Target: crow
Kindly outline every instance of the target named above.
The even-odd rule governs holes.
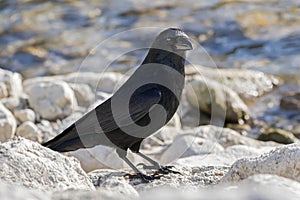
[[[172,117],[175,113],[178,107],[184,85],[185,72],[184,69],[186,57],[186,51],[193,49],[192,44],[188,36],[180,28],[168,28],[160,33],[155,39],[142,63],[128,80],[113,94],[113,96],[102,103],[67,128],[53,139],[41,145],[59,152],[73,151],[82,148],[87,148],[99,145],[114,147],[119,157],[125,161],[135,172],[138,176],[145,180],[152,178],[142,173],[126,156],[128,149],[140,156],[152,164],[149,168],[160,170],[168,170],[158,163],[139,151],[141,143],[145,138],[151,135],[165,125]]]

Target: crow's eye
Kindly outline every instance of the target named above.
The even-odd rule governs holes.
[[[165,39],[168,41],[171,41],[171,38],[169,37]]]

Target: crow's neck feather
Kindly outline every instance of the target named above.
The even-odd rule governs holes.
[[[169,66],[181,73],[184,73],[185,55],[184,51],[182,54],[182,55],[172,52],[160,49],[155,49],[151,48],[148,53],[142,64],[145,64],[156,63]]]

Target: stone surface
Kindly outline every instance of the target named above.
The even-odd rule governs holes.
[[[23,185],[30,188],[35,188],[44,191],[58,191],[70,189],[75,189],[94,190],[94,187],[85,173],[80,167],[79,162],[75,159],[66,157],[59,153],[55,152],[43,147],[37,143],[25,139],[20,137],[18,137],[1,144],[0,145],[0,181],[9,184],[16,184]]]
[[[287,94],[283,97],[282,98],[280,102],[280,107],[287,110],[299,112],[300,110],[300,92],[289,92],[291,93]]]
[[[0,82],[4,83],[6,87],[5,91],[6,90],[8,91],[8,95],[4,95],[7,96],[18,96],[22,95],[23,90],[22,83],[22,78],[20,74],[18,73],[13,72],[6,70],[0,68]]]
[[[263,132],[259,135],[257,139],[263,141],[273,141],[284,144],[290,144],[298,141],[298,140],[294,135],[294,134],[288,131],[281,129],[276,129],[272,128]]]
[[[13,137],[15,133],[17,124],[15,119],[11,112],[0,103],[0,141],[5,141],[8,139]]]
[[[207,154],[220,152],[224,150],[224,148],[219,144],[215,142],[198,137],[192,134],[182,134],[177,136],[170,146],[162,155],[160,159],[161,163],[164,164],[168,164],[173,161],[179,158],[189,157],[190,156]]]
[[[130,179],[126,175],[127,171],[120,172],[108,170],[97,170],[89,173],[89,175],[95,185],[99,185],[101,188],[101,180],[115,179],[117,176],[121,181],[125,175],[126,178],[126,182],[132,185],[139,193],[144,192],[155,189],[158,189],[164,187],[175,188],[182,191],[187,190],[196,191],[201,188],[208,185],[212,185],[218,183],[220,179],[224,176],[228,169],[228,167],[207,166],[205,167],[187,167],[175,166],[174,170],[181,173],[179,174],[171,173],[163,175],[160,179],[156,179],[148,183],[142,183],[140,179],[135,179],[137,178]]]
[[[28,82],[25,86],[25,91],[28,95],[29,104],[36,112],[40,114],[42,118],[52,120],[56,119],[63,118],[71,114],[74,109],[77,105],[77,102],[73,91],[68,84],[62,81],[32,81],[31,85]]]
[[[198,109],[203,112],[211,115],[212,120],[221,121],[236,122],[242,123],[244,120],[249,118],[249,112],[248,108],[241,98],[239,97],[237,93],[225,85],[208,78],[198,77],[187,83],[192,87],[186,87],[187,91],[186,93],[188,102],[194,107]]]
[[[79,160],[83,169],[87,172],[88,172],[92,171],[96,169],[111,168],[116,169],[125,168],[129,168],[129,166],[121,159],[119,157],[116,152],[114,148],[99,145],[92,148],[84,149],[80,149],[76,151],[66,153],[69,155],[73,156]],[[140,157],[128,151],[128,157],[133,163],[137,164],[143,161]]]
[[[35,112],[31,109],[23,109],[21,110],[16,110],[14,111],[14,115],[18,121],[19,120],[20,122],[24,122],[29,121],[34,122],[35,120]]]
[[[256,148],[243,145],[234,145],[227,148],[223,151],[218,152],[214,153],[198,155],[181,158],[172,163],[171,164],[194,167],[199,166],[226,166],[230,167],[234,162],[242,158],[246,158],[258,156],[265,152],[270,151],[270,150],[275,147],[270,147]]]
[[[4,84],[6,83],[1,82],[0,85],[0,98],[4,98],[9,96],[8,90],[6,85]]]
[[[236,131],[232,130],[233,129],[219,127],[211,125],[207,125],[205,126],[201,126],[191,129],[185,130],[181,133],[190,134],[192,134],[198,137],[201,137],[210,140],[214,142],[218,142],[220,144],[225,148],[235,145],[244,145],[252,147],[256,147],[256,148],[268,146],[272,147],[279,146],[280,144],[273,142],[265,142],[256,140],[242,135]]]
[[[79,106],[85,107],[89,107],[91,104],[95,102],[95,95],[91,89],[89,85],[85,84],[69,84],[73,90]]]
[[[289,178],[293,180],[300,181],[300,143],[296,143],[277,148],[260,156],[252,158],[247,158],[241,159],[235,162],[229,171],[226,175],[222,180],[222,182],[234,182],[242,180],[252,175],[259,174],[271,174]]]
[[[43,192],[35,190],[31,190],[23,186],[17,185],[11,185],[0,183],[0,196],[2,200],[50,200],[50,194],[47,192]]]
[[[27,139],[41,143],[42,141],[42,136],[43,136],[41,132],[37,126],[32,122],[30,121],[29,121],[22,123],[17,129],[16,134],[17,136],[21,136]]]
[[[234,91],[239,94],[242,99],[249,100],[253,101],[253,98],[261,96],[266,93],[271,91],[276,86],[280,83],[279,79],[274,76],[265,74],[265,73],[259,71],[239,69],[227,69],[211,68],[199,66],[192,67],[194,66],[189,65],[187,71],[189,73],[194,74],[198,74],[195,76],[199,76],[199,73],[205,77],[216,81],[222,85],[224,85],[230,88]]]

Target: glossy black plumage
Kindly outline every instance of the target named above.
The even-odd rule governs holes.
[[[159,129],[169,121],[177,110],[184,85],[184,77],[185,51],[192,49],[191,43],[188,37],[179,29],[167,29],[159,34],[152,45],[146,57],[141,65],[134,73],[116,92],[113,96],[88,113],[53,139],[43,144],[45,146],[53,150],[61,152],[76,150],[80,148],[85,148],[92,147],[96,145],[103,145],[115,147],[120,157],[125,158],[127,149],[138,153],[142,141]]]

